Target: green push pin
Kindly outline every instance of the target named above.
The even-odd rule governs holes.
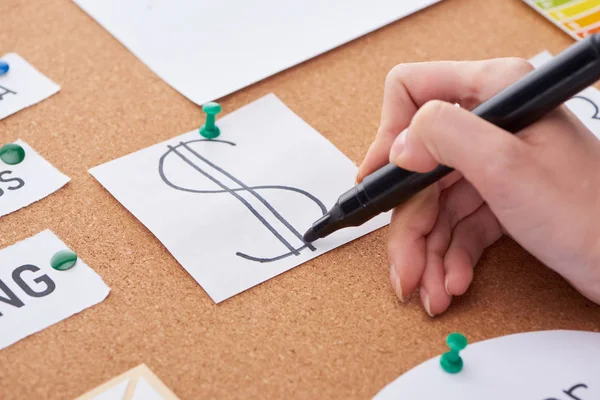
[[[51,265],[55,270],[64,271],[71,269],[76,263],[78,258],[76,254],[69,250],[61,250],[53,255],[50,262]]]
[[[22,146],[17,144],[11,143],[10,144],[6,144],[0,148],[0,159],[5,163],[11,165],[15,165],[20,163],[24,160],[25,156],[25,152]]]
[[[203,105],[202,108],[206,115],[206,121],[204,125],[200,129],[200,134],[204,137],[210,139],[216,138],[220,135],[220,131],[219,127],[215,125],[215,115],[222,111],[222,106],[215,102],[210,102]]]
[[[443,369],[447,372],[452,374],[457,373],[461,371],[463,367],[463,361],[459,354],[459,351],[464,349],[467,345],[467,340],[465,336],[459,333],[452,333],[447,337],[446,341],[450,349],[450,350],[442,355],[440,360],[440,364]]]

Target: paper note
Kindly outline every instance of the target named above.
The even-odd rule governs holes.
[[[259,0],[234,2],[206,0],[75,0],[75,2],[162,79],[193,102],[200,104],[219,98],[334,48],[426,7],[441,0],[307,0],[299,1]]]
[[[18,139],[15,143],[23,147],[25,151],[25,158],[21,163],[14,165],[4,164],[0,159],[0,217],[15,211],[37,201],[42,199],[56,191],[66,184],[70,179],[59,171],[26,143]]]
[[[50,258],[60,250],[68,250],[67,246],[50,231],[46,230],[32,237],[4,249],[0,250],[0,350],[26,337],[84,310],[104,300],[110,290],[98,275],[80,259],[73,268],[66,271],[57,271],[50,266]]]
[[[338,196],[353,186],[357,167],[328,141],[296,115],[273,95],[269,95],[217,120],[221,133],[217,140],[206,140],[195,130],[92,169],[91,174],[103,185],[152,232],[217,303],[330,250],[383,226],[389,222],[389,215],[383,214],[360,227],[341,230],[311,245],[302,242],[302,234],[337,201]]]
[[[439,356],[424,363],[409,371],[395,380],[375,396],[375,400],[421,399],[468,400],[504,400],[508,399],[539,400],[585,400],[600,399],[600,334],[591,332],[569,331],[543,331],[512,335],[468,345],[466,349],[460,352],[464,365],[463,370],[456,374],[449,374],[442,370],[439,363]]]
[[[600,91],[592,86],[585,89],[564,104],[581,120],[593,134],[600,139]],[[551,60],[553,56],[550,52],[544,51],[529,60],[536,68]]]
[[[93,400],[124,400],[126,392],[130,383],[130,378],[123,381],[101,393],[93,397]]]
[[[163,398],[144,378],[140,377],[131,400],[163,400]]]
[[[120,375],[79,397],[75,400],[178,400],[174,393],[155,375],[152,372],[146,365],[143,364]]]
[[[16,53],[8,53],[1,58],[10,65],[10,70],[4,75],[0,76],[0,120],[23,109],[33,105],[51,96],[60,90],[59,86],[41,73],[25,60]]]

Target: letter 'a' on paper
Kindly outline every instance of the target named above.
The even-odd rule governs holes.
[[[25,142],[21,140],[14,141],[25,150],[25,158],[21,163],[14,165],[7,165],[0,161],[0,217],[18,210],[44,198],[58,190],[71,180],[70,178],[63,174]]]
[[[231,1],[195,0],[74,0],[78,5],[167,83],[186,97],[199,105],[219,98],[332,49],[440,1],[434,0],[305,0],[298,1],[272,0]]]
[[[10,53],[3,56],[2,60],[8,63],[10,67],[9,71],[4,75],[0,76],[0,120],[23,109],[31,106],[55,94],[60,90],[59,86],[40,72],[19,55],[15,53]]]
[[[52,268],[49,261],[54,253],[69,248],[55,235],[48,229],[34,236],[0,250],[0,331],[0,350],[20,340],[101,302],[108,296],[110,289],[103,281],[82,259],[78,259],[77,263],[72,269],[65,271],[58,271]]]
[[[180,263],[216,302],[220,302],[324,253],[390,223],[390,214],[382,214],[362,226],[341,230],[311,245],[302,242],[302,234],[336,202],[339,195],[355,185],[356,165],[273,95],[268,95],[216,121],[222,133],[216,140],[205,139],[195,130],[91,169],[91,174],[159,239]]]
[[[522,333],[488,340],[468,345],[460,354],[464,364],[462,371],[456,374],[449,374],[440,367],[440,355],[410,370],[389,384],[375,396],[373,400],[424,399],[467,400],[483,400],[529,399],[544,400],[600,399],[600,333],[592,332],[558,330]],[[564,392],[570,390],[575,397],[569,397]]]

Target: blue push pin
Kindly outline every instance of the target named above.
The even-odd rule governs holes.
[[[0,60],[0,76],[2,76],[6,74],[9,70],[10,68],[9,64],[5,61],[1,59]]]

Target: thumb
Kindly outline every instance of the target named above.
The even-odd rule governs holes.
[[[390,161],[405,169],[418,172],[427,172],[442,164],[456,169],[479,190],[484,198],[498,190],[503,189],[529,164],[528,144],[506,131],[499,128],[468,111],[448,103],[436,100],[428,102],[418,110],[407,129],[396,138],[390,152]]]

